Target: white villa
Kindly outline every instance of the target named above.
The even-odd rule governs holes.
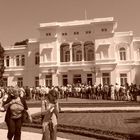
[[[111,17],[106,18],[100,18],[88,20],[81,20],[65,22],[41,23],[38,29],[41,36],[37,40],[29,39],[28,45],[24,45],[5,47],[5,55],[4,63],[5,67],[4,78],[4,84],[7,86],[15,85],[24,86],[37,86],[41,85],[46,86],[52,86],[50,85],[58,86],[75,83],[93,84],[106,83],[114,85],[116,82],[120,84],[130,83],[134,83],[140,86],[140,38],[135,38],[132,31],[124,32],[116,32],[117,22]]]

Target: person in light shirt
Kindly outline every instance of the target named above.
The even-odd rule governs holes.
[[[56,140],[57,136],[56,137],[57,133],[57,122],[59,110],[58,97],[58,93],[57,88],[54,87],[54,88],[49,91],[49,93],[48,93],[46,98],[42,100],[41,112],[42,116],[42,131],[43,135],[42,136],[42,140]]]

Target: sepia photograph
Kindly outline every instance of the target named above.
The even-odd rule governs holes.
[[[0,140],[140,140],[140,0],[0,0]]]

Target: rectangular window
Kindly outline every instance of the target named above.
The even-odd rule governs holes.
[[[110,85],[110,74],[108,73],[102,73],[102,79],[103,85],[107,84]]]
[[[46,77],[45,82],[46,86],[52,86],[52,74],[48,74],[50,75],[46,75]]]
[[[67,86],[68,82],[68,76],[66,75],[61,76],[63,77],[63,86]]]
[[[4,77],[3,80],[3,86],[6,87],[8,86],[8,82],[7,77]]]
[[[120,83],[121,85],[125,85],[127,82],[127,74],[125,73],[121,73],[120,76]]]
[[[37,77],[39,76],[35,77],[35,87],[39,87],[39,77]]]
[[[35,53],[35,64],[38,65],[39,65],[40,61],[40,59],[39,52]]]
[[[124,52],[120,52],[120,60],[126,60],[126,53]]]
[[[81,82],[81,74],[75,74],[73,77],[73,83],[76,84],[80,84]]]
[[[6,66],[9,67],[9,59],[10,59],[8,55],[6,58]]]
[[[18,87],[23,87],[23,77],[18,77],[17,79],[17,83]]]
[[[87,74],[87,83],[88,85],[92,85],[92,74]]]

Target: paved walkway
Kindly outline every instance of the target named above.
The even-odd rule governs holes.
[[[135,106],[131,107],[82,107],[78,108],[74,107],[70,108],[70,107],[63,108],[60,110],[65,111],[119,111],[117,110],[124,111],[132,111],[130,110],[135,111],[140,111],[140,107],[138,106]]]
[[[63,111],[71,111],[69,110],[76,111],[84,111],[88,110],[97,111],[103,111],[108,110],[106,111],[117,110],[127,110],[140,111],[140,107],[92,107],[76,108],[69,108],[66,107],[61,109]],[[41,140],[41,134],[28,132],[22,132],[22,140]],[[1,129],[0,130],[0,140],[6,140],[7,130]],[[29,109],[31,113],[32,114],[42,111],[41,110],[40,108],[31,108]],[[1,112],[0,113],[0,123],[2,123],[4,121],[5,113]],[[67,139],[66,139],[58,137],[57,140],[69,140]]]
[[[37,133],[27,132],[22,131],[22,136],[21,137],[22,139],[20,140],[41,140],[42,135]],[[3,129],[0,129],[0,140],[6,140],[7,134],[7,130]],[[30,110],[31,114],[32,114],[36,113],[40,111],[40,108],[30,108]],[[0,123],[4,122],[5,113],[1,112],[0,113]],[[70,139],[66,139],[58,137],[57,140],[68,140]]]

